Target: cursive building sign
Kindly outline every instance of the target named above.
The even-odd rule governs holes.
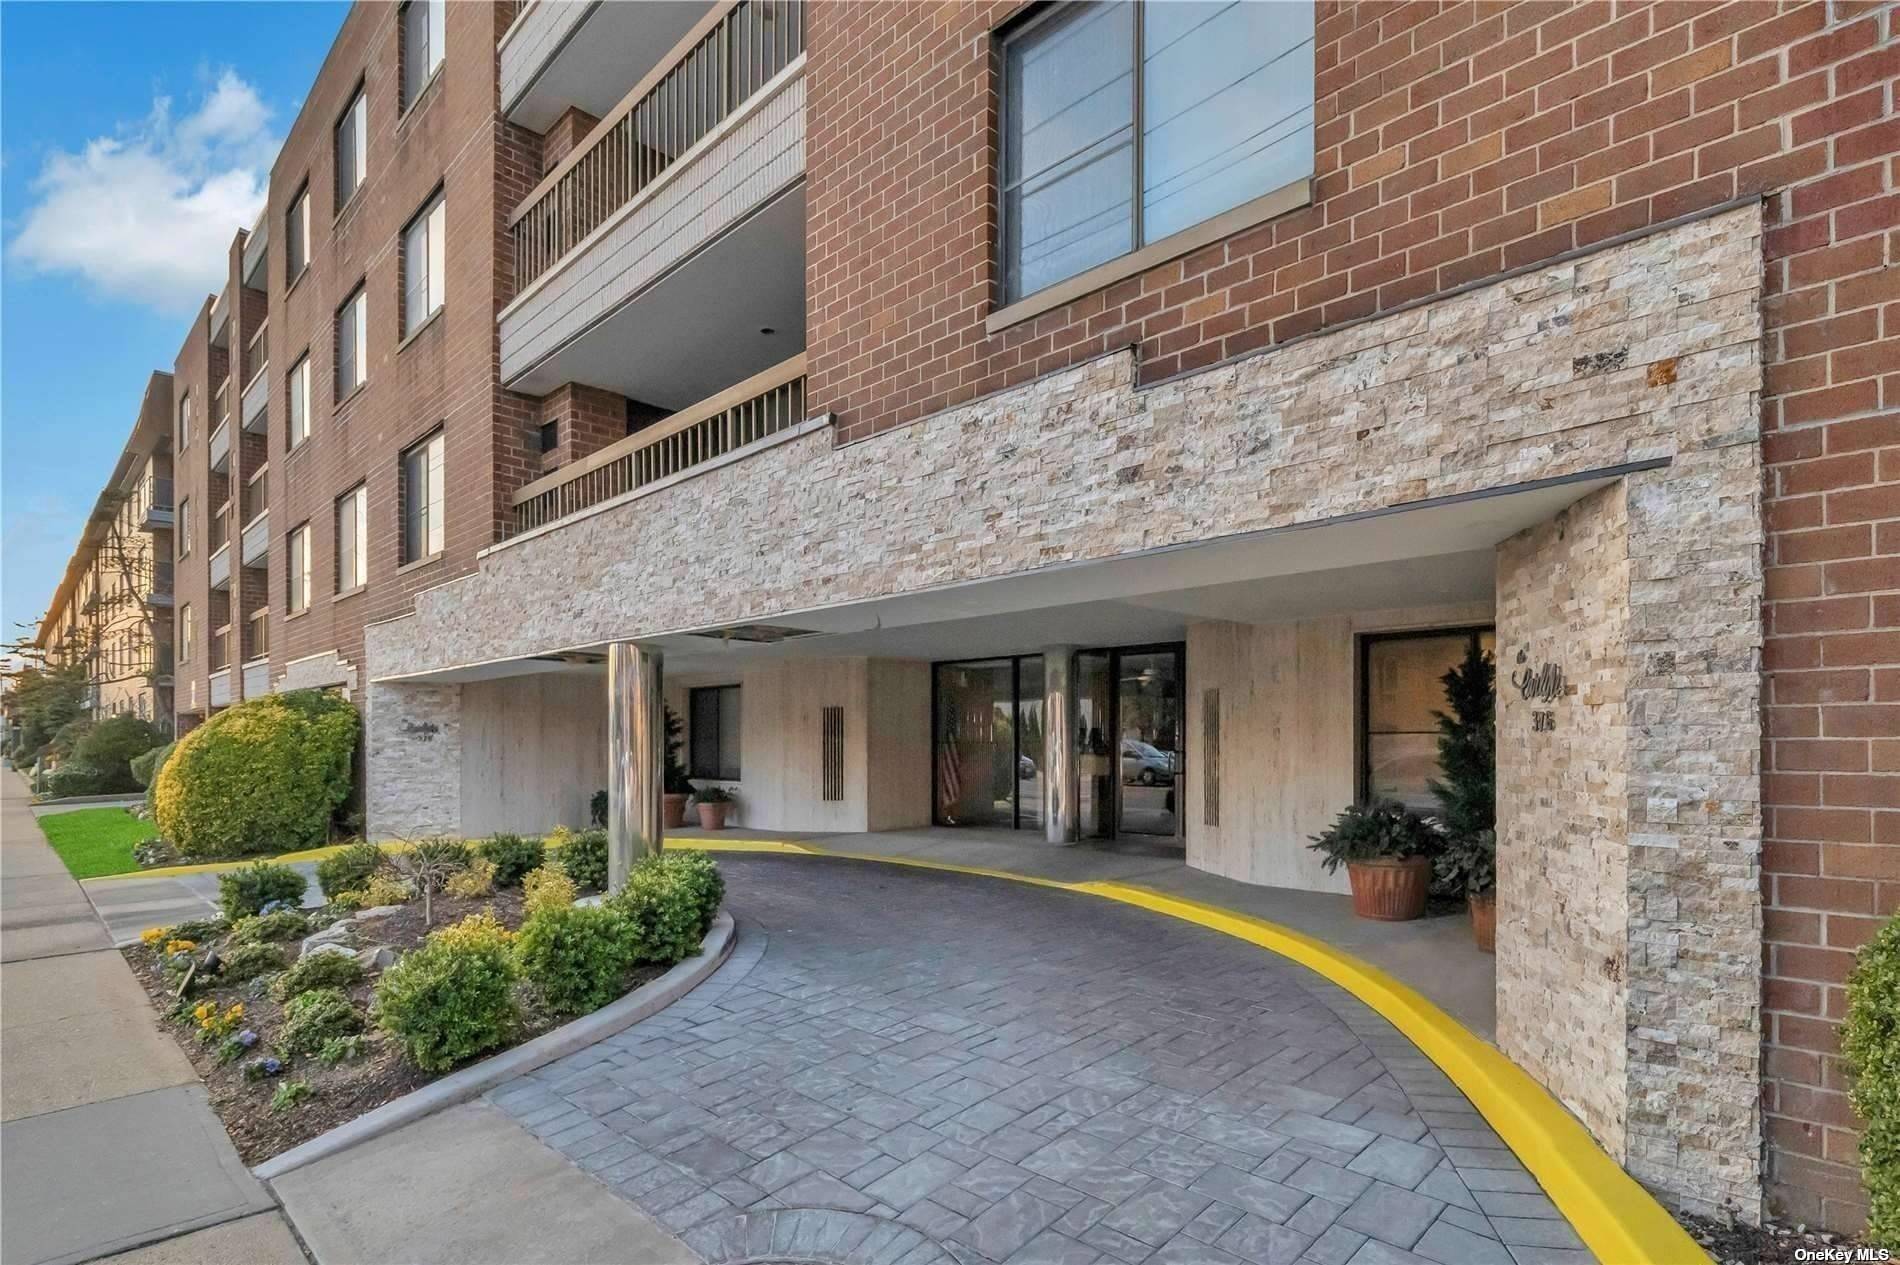
[[[1517,657],[1518,666],[1510,673],[1509,681],[1525,700],[1549,705],[1566,693],[1566,680],[1562,666],[1548,661],[1535,665],[1530,664],[1528,648],[1520,648]],[[1533,732],[1555,731],[1555,711],[1547,706],[1532,712]]]

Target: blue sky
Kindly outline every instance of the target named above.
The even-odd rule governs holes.
[[[170,368],[197,306],[220,282],[230,238],[260,210],[271,162],[347,11],[347,3],[7,3],[0,7],[0,630],[12,641],[17,623],[37,619],[58,582],[82,522],[117,458],[151,370]]]

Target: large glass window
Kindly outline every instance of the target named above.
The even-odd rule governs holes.
[[[444,304],[446,203],[442,195],[438,193],[404,230],[402,257],[404,284],[403,310],[405,335],[417,329]]]
[[[402,505],[401,561],[406,564],[440,553],[444,547],[444,473],[445,447],[442,433],[437,432],[402,455],[400,493]]]
[[[188,392],[180,401],[178,416],[178,432],[177,447],[181,450],[190,444],[191,439],[193,408],[193,400]]]
[[[335,397],[338,402],[366,381],[367,354],[366,313],[366,293],[360,286],[337,312],[335,324],[336,366]]]
[[[1046,746],[1043,724],[1044,662],[1041,655],[939,664],[935,667],[934,817],[939,824],[1033,829],[1041,825]]]
[[[1447,708],[1443,676],[1463,661],[1473,642],[1488,653],[1495,653],[1495,634],[1488,628],[1372,636],[1362,640],[1361,699],[1363,765],[1359,783],[1363,800],[1396,800],[1422,815],[1437,815],[1440,805],[1428,786],[1440,776],[1436,714]]]
[[[1003,268],[1006,300],[1013,301],[1200,223],[1314,172],[1314,15],[1311,3],[1252,3],[1235,0],[1065,4],[1006,39],[1004,46]]]
[[[310,432],[310,367],[308,354],[296,361],[287,378],[288,413],[287,422],[288,448],[294,449],[308,439]]]
[[[365,485],[359,485],[338,500],[335,507],[336,563],[335,591],[341,593],[364,585],[367,581],[367,559],[366,540],[367,498]]]
[[[191,501],[189,497],[180,498],[177,508],[177,538],[176,553],[179,558],[184,558],[191,553],[193,542],[191,511]]]
[[[308,523],[291,530],[288,537],[287,609],[294,614],[309,607],[311,597],[311,558],[310,535]]]
[[[341,116],[335,128],[335,205],[339,211],[347,205],[366,177],[366,95],[360,88],[351,103]]]
[[[690,777],[698,779],[737,782],[741,777],[741,744],[740,687],[736,685],[693,689],[689,694]]]
[[[443,60],[446,0],[411,0],[404,6],[402,18],[402,107],[405,111],[413,104]]]

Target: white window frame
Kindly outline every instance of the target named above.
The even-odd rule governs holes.
[[[348,206],[367,179],[367,102],[366,86],[359,86],[350,103],[339,117],[333,133],[333,162],[336,169],[334,189],[338,213]],[[347,130],[351,142],[349,170],[345,172],[343,140]],[[347,190],[345,184],[346,173],[348,177]]]
[[[287,376],[287,450],[295,450],[308,440],[312,431],[309,353],[305,352],[294,365]]]
[[[186,496],[179,499],[177,507],[177,557],[181,559],[189,556],[192,548],[192,531],[190,514],[191,498]]]
[[[333,341],[336,349],[335,396],[339,402],[367,383],[367,285],[360,285],[338,310],[335,316]],[[345,360],[342,354],[343,336],[342,327],[343,313],[353,310],[352,356],[349,363],[354,373],[353,380],[345,382],[342,376]]]
[[[179,636],[179,652],[176,659],[181,664],[190,662],[195,639],[195,613],[191,603],[185,603],[181,610]]]
[[[193,418],[193,403],[191,394],[187,392],[180,401],[177,428],[178,435],[177,446],[181,450],[188,446],[191,440],[191,426]]]
[[[367,484],[359,484],[337,500],[335,508],[335,527],[337,540],[335,591],[340,594],[362,587],[367,583]]]
[[[402,517],[399,527],[401,562],[405,565],[425,560],[442,553],[445,543],[445,440],[443,432],[439,430],[404,451],[400,458],[399,476]],[[416,468],[425,485],[421,490],[420,515],[416,514],[418,491],[411,476],[412,461],[419,458]],[[420,541],[411,529],[411,523],[419,523]]]
[[[400,90],[402,95],[401,108],[405,113],[424,94],[444,59],[445,47],[446,0],[410,0],[402,6],[401,27],[403,45]],[[418,73],[412,73],[415,64],[416,42],[413,38],[412,14],[420,10],[426,10],[423,32],[426,38],[421,49],[427,60]]]
[[[286,599],[287,613],[296,614],[308,609],[311,601],[311,557],[309,524],[306,522],[291,530],[287,540],[287,582]]]
[[[308,266],[311,258],[310,223],[310,183],[306,180],[286,215],[287,281],[294,282]]]
[[[402,251],[404,336],[414,333],[445,305],[446,198],[439,190],[405,227],[402,236]],[[417,308],[419,295],[421,307]]]

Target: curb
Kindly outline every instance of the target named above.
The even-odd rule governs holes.
[[[735,937],[732,917],[723,910],[718,913],[697,954],[612,1003],[531,1040],[441,1078],[267,1160],[250,1170],[255,1177],[268,1183],[291,1172],[473,1098],[491,1088],[612,1035],[678,1001],[715,972],[731,952]]]
[[[1259,918],[1130,884],[1108,881],[1069,882],[934,861],[833,851],[809,842],[683,838],[665,840],[666,846],[720,852],[753,852],[881,863],[1014,881],[1116,901],[1219,931],[1297,962],[1351,993],[1399,1030],[1459,1088],[1534,1177],[1597,1258],[1612,1265],[1707,1265],[1708,1256],[1655,1198],[1606,1153],[1576,1118],[1522,1069],[1423,996],[1375,966],[1309,935]]]

